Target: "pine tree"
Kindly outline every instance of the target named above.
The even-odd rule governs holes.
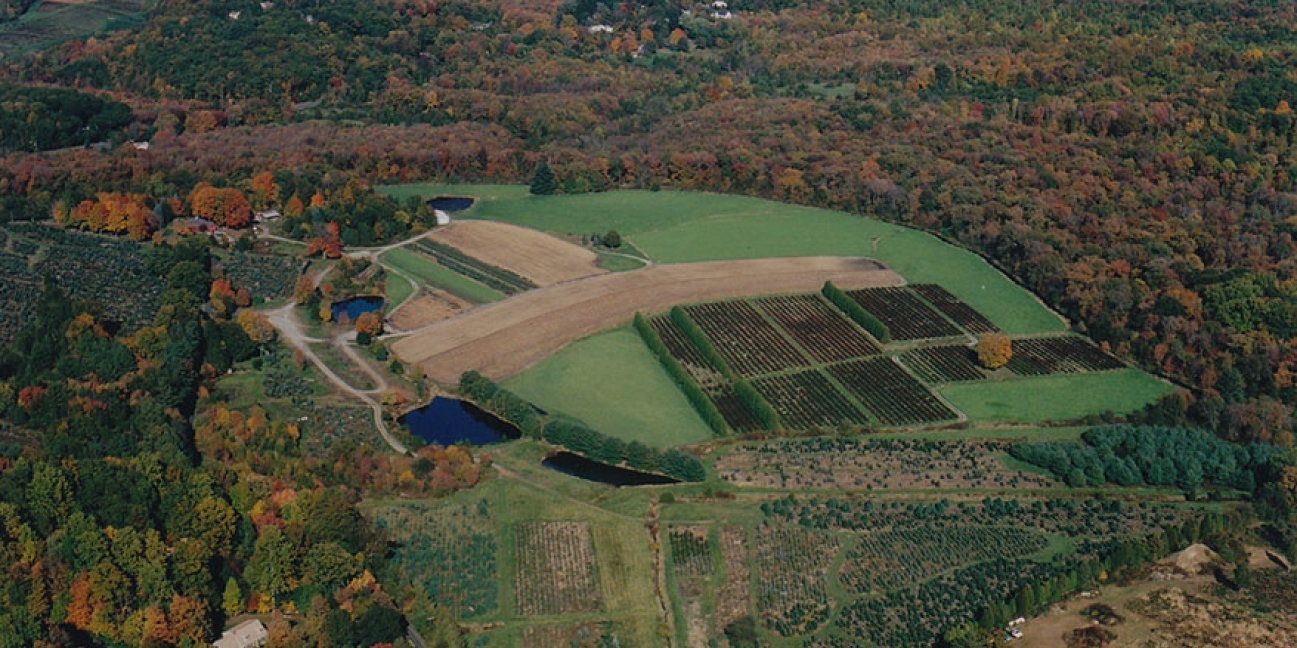
[[[222,600],[222,608],[227,617],[232,617],[236,616],[243,611],[243,600],[242,593],[235,579],[231,576],[227,581]]]
[[[551,168],[545,160],[542,160],[533,174],[530,186],[530,193],[534,195],[551,195],[555,193],[557,186],[556,180]]]

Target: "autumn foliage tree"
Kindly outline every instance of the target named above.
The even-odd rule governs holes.
[[[989,369],[997,369],[1007,364],[1012,356],[1012,347],[1010,338],[1006,335],[998,333],[984,335],[977,343],[977,351],[979,362]]]
[[[371,337],[381,334],[383,326],[382,319],[377,313],[370,312],[360,314],[355,323],[355,330],[359,333]]]
[[[337,259],[341,257],[343,244],[340,233],[340,227],[336,221],[330,221],[326,226],[326,230],[324,235],[311,240],[307,245],[306,256],[312,256],[321,252],[326,258]]]
[[[131,240],[141,241],[149,237],[157,228],[158,224],[153,212],[145,203],[145,196],[138,194],[130,194],[111,192],[101,192],[96,195],[96,201],[85,200],[70,209],[62,208],[55,208],[55,219],[65,226],[80,228],[95,232],[128,235]]]
[[[208,219],[230,228],[245,228],[251,221],[252,209],[245,195],[237,188],[218,188],[206,183],[199,183],[189,195],[190,212],[195,216]]]

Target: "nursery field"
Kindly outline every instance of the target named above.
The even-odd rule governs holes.
[[[688,395],[703,420],[718,433],[771,429],[910,428],[964,424],[1058,422],[1136,411],[1173,387],[1132,369],[1083,338],[1061,334],[1066,323],[980,258],[922,233],[856,216],[733,196],[664,192],[620,192],[574,196],[529,196],[525,187],[413,185],[383,188],[393,196],[472,195],[479,199],[449,227],[383,258],[410,275],[480,303],[513,294],[510,300],[436,323],[393,344],[393,351],[440,383],[452,383],[468,368],[495,378],[509,377],[539,407],[571,416],[624,439],[704,439],[695,423],[680,433],[643,430],[661,401],[652,383],[638,390],[629,377],[661,383],[663,371],[630,365],[653,361],[641,352],[608,359],[606,344],[581,339],[625,322],[637,311],[651,316],[679,305],[707,341],[705,350],[664,316],[648,318],[662,343],[702,396]],[[825,253],[876,258],[901,277],[892,283],[843,284],[847,301],[883,327],[874,332],[843,304],[792,286],[780,264],[805,262]],[[616,228],[627,246],[659,263],[637,271],[591,276],[599,251],[540,234],[551,231],[569,240]],[[1007,367],[993,371],[981,367],[971,347],[979,335],[1001,331],[1014,338],[1014,355]],[[679,262],[734,258],[736,265]],[[562,348],[561,361],[545,360]]]
[[[898,648],[929,644],[942,629],[1008,601],[1004,614],[1017,615],[1024,587],[1041,598],[1092,587],[1117,543],[1156,537],[1149,546],[1182,545],[1221,525],[1229,504],[1175,502],[1164,490],[1112,490],[1121,497],[1095,497],[1095,489],[1072,490],[1035,469],[1016,468],[1001,460],[1009,442],[983,437],[970,440],[873,437],[823,437],[726,444],[711,456],[718,479],[707,484],[618,489],[566,477],[534,463],[546,450],[534,441],[518,441],[492,455],[499,473],[474,489],[437,502],[372,501],[364,509],[393,540],[394,557],[409,586],[456,610],[471,629],[470,646],[569,646],[585,637],[639,646],[734,646],[729,637],[749,632],[764,645]],[[841,491],[878,489],[877,498]]]

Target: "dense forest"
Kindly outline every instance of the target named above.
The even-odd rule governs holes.
[[[320,433],[316,417],[283,420],[256,407],[237,412],[215,388],[215,378],[239,362],[261,363],[274,356],[273,331],[257,314],[245,310],[237,317],[215,303],[237,297],[200,236],[173,247],[161,243],[150,248],[150,268],[167,287],[150,322],[128,335],[112,332],[119,326],[96,315],[101,306],[69,299],[55,282],[46,282],[33,319],[0,355],[0,506],[0,559],[7,567],[0,600],[0,646],[86,646],[90,638],[128,646],[204,646],[225,621],[244,614],[276,610],[269,625],[275,645],[371,646],[404,636],[406,595],[395,599],[376,578],[385,570],[386,539],[358,513],[360,494],[388,492],[400,478],[402,491],[448,492],[476,483],[478,469],[470,452],[430,446],[414,457],[389,457],[349,442],[314,451],[303,436]],[[291,369],[275,382],[302,382]],[[297,611],[293,623],[279,613]]]
[[[426,207],[384,199],[372,185],[419,180],[527,182],[538,167],[552,174],[554,191],[572,193],[629,188],[725,191],[838,209],[922,228],[984,255],[1105,347],[1187,387],[1147,412],[1150,424],[1202,426],[1224,440],[1293,446],[1297,400],[1297,117],[1297,4],[1279,1],[925,0],[734,0],[724,14],[688,0],[605,3],[592,0],[305,1],[180,0],[162,4],[145,24],[0,62],[0,221],[60,220],[73,226],[143,238],[170,218],[203,212],[213,192],[284,212],[290,236],[353,246],[383,241],[430,222]],[[0,593],[0,647],[41,639],[70,646],[86,631],[129,645],[195,643],[221,621],[269,599],[291,597],[309,622],[276,628],[344,646],[378,642],[400,626],[402,610],[372,577],[384,568],[378,531],[359,523],[356,490],[392,487],[341,467],[376,461],[355,446],[308,453],[291,422],[234,415],[211,393],[217,371],[261,353],[255,322],[231,321],[212,308],[214,267],[206,250],[161,248],[173,269],[155,277],[168,287],[147,327],[120,332],[52,286],[40,300],[37,317],[0,359],[0,414],[16,426],[0,428],[0,560],[11,567]],[[1081,483],[1163,483],[1163,469],[1094,443],[1074,457],[1056,458],[1061,477]],[[1297,513],[1297,467],[1276,462],[1221,485],[1260,488],[1268,518],[1282,525]],[[466,485],[462,455],[420,458],[425,489],[446,491]],[[3,2],[0,22],[30,3]],[[1218,450],[1196,438],[1204,457]]]
[[[141,29],[73,43],[7,65],[3,76],[11,83],[59,84],[128,98],[136,121],[128,129],[151,140],[152,148],[7,155],[0,184],[7,218],[41,218],[58,202],[74,204],[106,189],[160,197],[187,194],[199,181],[230,185],[268,171],[313,174],[331,186],[424,179],[524,181],[544,158],[561,192],[637,187],[719,190],[845,209],[929,229],[988,256],[1102,343],[1191,388],[1192,396],[1170,398],[1159,411],[1160,423],[1202,423],[1228,439],[1292,441],[1293,368],[1297,319],[1291,219],[1297,210],[1293,194],[1294,9],[1289,3],[1040,1],[1026,3],[847,0],[817,3],[737,2],[729,19],[688,3],[390,2],[364,5],[325,0],[318,3],[278,3],[267,9],[239,2],[170,2]],[[316,189],[297,192],[304,203]]]

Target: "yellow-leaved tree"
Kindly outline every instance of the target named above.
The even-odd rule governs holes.
[[[977,342],[977,351],[979,362],[989,369],[997,369],[1008,363],[1012,356],[1012,344],[1008,336],[1000,333],[993,333],[984,336]]]

